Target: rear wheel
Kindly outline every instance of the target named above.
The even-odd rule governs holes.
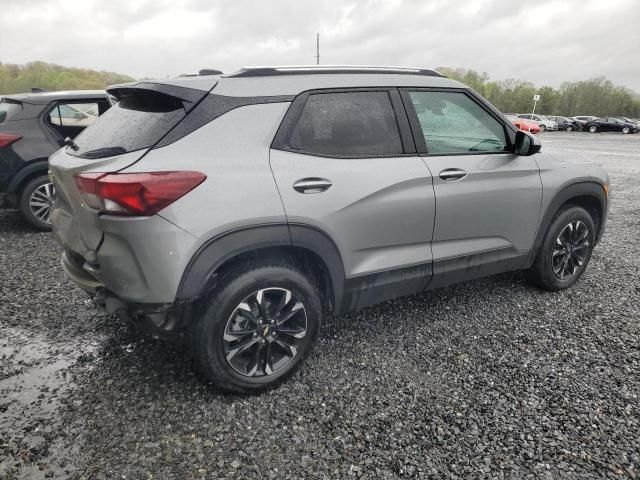
[[[593,133],[597,133],[598,131],[598,130],[597,126],[593,125],[589,127],[589,132]]]
[[[568,132],[572,132],[574,129],[574,127],[570,125],[569,126],[568,125],[566,129],[567,131]]]
[[[557,213],[546,233],[541,247],[537,254],[533,265],[526,273],[527,279],[535,285],[545,290],[556,291],[570,287],[581,277],[589,262],[595,241],[595,229],[593,219],[585,209],[577,206],[569,206]]]
[[[19,207],[24,218],[34,227],[42,231],[51,231],[51,213],[55,199],[55,188],[46,175],[42,175],[29,181],[22,190],[19,199]]]
[[[316,343],[319,334],[322,315],[321,304],[317,291],[307,277],[296,268],[284,263],[265,262],[261,264],[246,265],[228,274],[220,281],[220,285],[207,300],[190,334],[190,345],[198,367],[207,378],[226,391],[244,393],[256,393],[273,388],[292,375],[302,364]]]

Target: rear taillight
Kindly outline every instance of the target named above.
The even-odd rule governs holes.
[[[0,133],[0,148],[7,147],[22,138],[22,136],[13,134],[4,133]]]
[[[111,214],[129,216],[151,216],[169,205],[196,187],[207,178],[203,173],[190,171],[172,171],[170,172],[126,173],[113,174],[109,173],[91,173],[75,174],[74,180],[84,200],[89,207]]]

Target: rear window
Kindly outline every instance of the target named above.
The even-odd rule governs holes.
[[[0,124],[10,119],[14,115],[22,109],[21,103],[7,100],[8,99],[0,99]]]
[[[174,97],[160,93],[148,91],[132,91],[123,93],[115,104],[75,139],[78,150],[67,152],[85,158],[101,158],[130,152],[151,147],[185,116],[186,112],[182,101]]]

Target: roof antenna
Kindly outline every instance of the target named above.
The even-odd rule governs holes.
[[[320,63],[320,56],[319,41],[319,37],[320,39],[319,33],[317,33],[316,40],[316,56],[315,54],[316,60],[316,64],[319,65]]]

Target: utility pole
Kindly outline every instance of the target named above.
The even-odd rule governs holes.
[[[316,40],[316,64],[319,65],[320,63],[320,59],[319,40],[319,33],[317,33]]]

